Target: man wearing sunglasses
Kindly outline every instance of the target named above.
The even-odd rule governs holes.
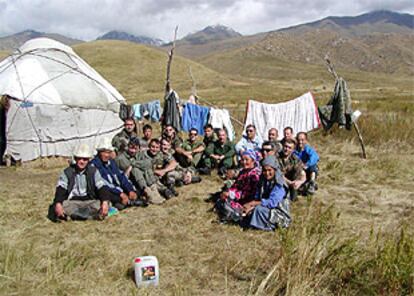
[[[275,143],[271,141],[265,141],[262,146],[261,153],[262,159],[266,158],[267,157],[272,155],[276,157],[278,156],[276,155],[278,152]]]
[[[92,154],[89,146],[85,144],[81,144],[77,148],[74,154],[74,163],[64,170],[60,176],[57,184],[54,201],[52,206],[54,210],[55,217],[61,220],[66,220],[70,218],[74,220],[101,219],[108,215],[109,201],[111,197],[110,193],[105,183],[98,170],[94,167],[89,165]]]
[[[198,165],[201,159],[203,153],[205,149],[204,143],[200,140],[198,140],[198,132],[196,128],[191,128],[189,132],[188,139],[181,144],[180,147],[176,147],[176,157],[180,165],[185,168],[191,167],[195,169]]]
[[[162,138],[166,138],[170,141],[172,149],[175,151],[178,148],[176,147],[180,147],[183,141],[182,140],[177,134],[177,132],[175,128],[171,125],[166,125],[164,128],[162,136]]]
[[[248,150],[252,150],[258,152],[260,152],[262,145],[262,140],[256,133],[256,128],[253,124],[249,124],[246,128],[246,134],[242,136],[242,137],[235,147],[237,154],[240,157],[244,152]]]

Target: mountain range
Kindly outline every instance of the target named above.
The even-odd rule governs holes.
[[[337,67],[374,72],[382,72],[392,74],[414,75],[414,15],[386,11],[376,11],[354,17],[330,17],[314,22],[254,35],[237,37],[218,42],[213,42],[200,46],[188,46],[176,51],[184,56],[194,59],[217,70],[235,74],[240,73],[245,67],[244,63],[248,60],[252,62],[256,61],[257,67],[261,64],[266,65],[273,60],[283,61],[286,65],[290,62],[305,64],[324,64],[324,57],[328,55]]]
[[[244,59],[262,61],[279,60],[287,63],[292,62],[304,64],[324,64],[324,56],[328,56],[340,67],[374,72],[397,73],[414,75],[414,15],[381,10],[354,16],[338,17],[332,16],[317,21],[257,34],[245,36],[228,27],[221,25],[209,26],[197,32],[189,34],[176,42],[176,54],[198,61],[219,71],[229,72],[229,68],[234,68],[237,74],[237,67],[228,67],[227,62],[238,63],[242,68]],[[0,38],[0,50],[13,50],[31,38],[42,37],[49,37],[69,45],[83,42],[56,34],[43,33],[30,30]],[[139,36],[119,31],[111,31],[97,38],[97,40],[122,40],[160,47],[165,50],[170,49],[171,43],[165,44],[162,40],[143,36]]]
[[[27,41],[31,39],[43,37],[50,38],[58,41],[67,45],[72,45],[84,42],[84,41],[76,39],[70,38],[60,34],[50,33],[39,32],[34,30],[26,30],[9,36],[1,37],[0,40],[0,50],[7,51],[12,51],[18,48],[22,45]]]

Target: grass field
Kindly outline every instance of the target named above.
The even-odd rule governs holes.
[[[0,168],[0,295],[7,295],[412,295],[414,291],[414,192],[411,187],[414,180],[412,151],[414,147],[414,95],[412,77],[395,77],[358,72],[347,73],[355,108],[364,112],[359,123],[367,146],[368,160],[362,160],[355,132],[336,130],[329,134],[319,131],[312,133],[311,141],[321,156],[319,190],[311,199],[302,198],[292,205],[293,224],[290,229],[271,233],[256,231],[241,231],[238,226],[219,225],[210,205],[203,200],[221,187],[220,179],[215,175],[205,178],[202,183],[178,189],[180,196],[160,206],[129,209],[102,222],[77,222],[54,224],[46,220],[47,208],[52,199],[57,178],[65,163],[62,159],[39,160],[16,167]],[[184,96],[192,88],[186,70],[189,63],[199,80],[199,95],[228,108],[238,117],[242,119],[246,101],[250,97],[267,101],[278,101],[290,99],[312,89],[319,103],[325,102],[329,97],[333,84],[332,78],[320,69],[306,68],[283,77],[240,74],[236,75],[229,70],[220,73],[178,57],[174,62],[173,86]],[[162,94],[166,57],[164,53],[129,44],[98,42],[76,46],[75,50],[108,79],[124,94],[129,102],[145,101]],[[156,255],[160,263],[161,278],[159,288],[137,290],[132,279],[132,258],[142,255]],[[128,63],[123,59],[128,52],[134,60]],[[267,71],[281,71],[276,66]]]

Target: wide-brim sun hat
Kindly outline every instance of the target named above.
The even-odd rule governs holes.
[[[115,149],[112,145],[112,142],[110,138],[106,137],[104,138],[102,138],[96,148],[96,149],[98,152],[105,151],[111,151],[111,152],[115,151]]]
[[[81,144],[79,145],[78,145],[74,152],[73,156],[76,158],[92,158],[92,156],[93,156],[90,148],[89,145],[85,144]]]

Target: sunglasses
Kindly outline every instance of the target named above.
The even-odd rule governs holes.
[[[89,158],[85,157],[75,157],[75,160],[89,161]]]
[[[273,150],[270,148],[266,148],[268,149],[262,149],[263,152],[270,152]]]

